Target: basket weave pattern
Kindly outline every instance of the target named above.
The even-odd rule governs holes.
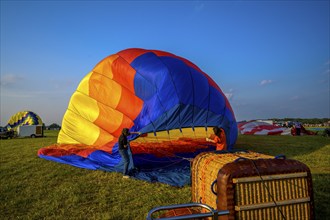
[[[192,174],[192,201],[195,202],[205,203],[215,209],[217,208],[216,199],[217,201],[217,196],[212,192],[211,187],[212,184],[217,178],[219,170],[226,164],[232,162],[241,157],[252,159],[267,158],[275,158],[272,156],[258,153],[249,151],[247,152],[225,153],[219,154],[212,152],[207,152],[199,154],[194,160],[192,166],[191,170]],[[217,192],[217,184],[214,184],[214,191]]]
[[[269,220],[282,219],[314,219],[314,211],[311,172],[308,167],[304,164],[298,161],[286,159],[258,159],[260,160],[241,161],[237,163],[229,163],[223,166],[218,175],[218,197],[217,210],[227,209],[231,212],[229,216],[218,218],[223,220],[238,219],[265,219]]]
[[[266,220],[287,219],[314,219],[314,206],[311,174],[309,168],[304,164],[298,161],[286,159],[274,159],[273,156],[250,152],[223,153],[211,152],[202,153],[195,158],[192,164],[192,201],[206,204],[217,210],[229,210],[230,215],[218,217],[222,220],[236,220],[240,219],[249,220],[262,219]],[[246,160],[236,161],[239,157],[247,158]],[[217,193],[213,194],[211,186],[214,183],[213,191]]]

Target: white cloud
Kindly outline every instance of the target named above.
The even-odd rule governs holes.
[[[7,74],[2,76],[1,75],[1,80],[0,85],[3,87],[5,87],[13,85],[19,82],[20,80],[21,82],[24,78],[18,75],[12,74]]]
[[[260,83],[261,86],[273,83],[273,81],[271,80],[262,80]]]
[[[224,93],[228,100],[232,100],[233,96],[233,93]]]
[[[228,100],[232,100],[234,95],[234,89],[229,89],[229,92],[225,92],[224,94],[227,98]]]

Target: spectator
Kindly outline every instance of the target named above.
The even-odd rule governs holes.
[[[300,136],[301,132],[301,123],[300,122],[296,122],[294,125],[295,127],[296,135],[299,136]]]

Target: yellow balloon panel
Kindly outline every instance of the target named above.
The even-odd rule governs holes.
[[[71,144],[81,144],[80,142],[67,135],[67,134],[63,132],[63,125],[62,128],[59,133],[57,141],[57,143],[64,144],[62,143]]]
[[[98,102],[92,98],[83,94],[79,92],[75,92],[72,97],[70,101],[68,109],[80,115],[85,119],[92,122],[107,132],[112,134],[114,132],[121,126],[123,120],[124,114],[108,106]]]
[[[74,111],[67,110],[64,116],[63,122],[62,124],[62,128],[59,134],[58,142],[61,143],[71,143],[72,139],[76,140],[79,144],[80,143],[88,145],[93,145],[99,137],[100,133],[100,128],[91,122],[85,119],[81,116],[76,113],[72,112]],[[69,139],[65,137],[65,136],[72,137]]]
[[[91,72],[85,76],[79,84],[77,90],[78,91],[79,91],[87,95],[89,95],[89,81],[91,76],[93,72]]]
[[[98,106],[97,101],[86,95],[79,92],[75,92],[72,96],[69,104],[68,109],[76,113],[85,119],[91,122],[93,122],[98,118],[99,114],[99,110]]]
[[[213,133],[212,128],[214,127],[208,127],[207,129],[204,127],[195,127],[194,130],[191,128],[182,128],[181,131],[179,129],[175,129],[167,131],[160,131],[156,132],[156,136],[154,133],[148,133],[147,135],[143,135],[131,142],[139,143],[156,142],[170,141],[174,141],[178,140],[182,138],[197,139],[205,140],[205,138],[209,138]]]

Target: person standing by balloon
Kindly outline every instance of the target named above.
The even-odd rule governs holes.
[[[300,122],[296,122],[294,123],[295,133],[298,137],[299,136],[301,135],[301,123]]]
[[[214,127],[213,130],[215,136],[213,140],[209,138],[206,138],[206,141],[212,142],[216,144],[216,150],[227,150],[226,137],[225,133],[223,129],[218,127]]]
[[[129,178],[129,174],[128,169],[130,161],[128,153],[129,145],[129,141],[128,143],[127,137],[132,134],[141,134],[138,132],[129,132],[129,129],[124,127],[118,141],[119,152],[124,162],[123,178]]]

